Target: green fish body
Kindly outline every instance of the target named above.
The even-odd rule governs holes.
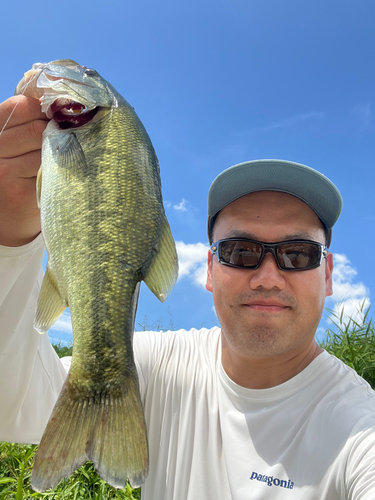
[[[143,279],[160,300],[165,300],[175,284],[178,272],[177,254],[163,207],[158,161],[147,133],[133,109],[117,91],[94,71],[69,60],[34,66],[17,87],[16,92],[40,98],[43,109],[51,119],[43,135],[42,163],[37,182],[37,191],[41,212],[42,230],[48,254],[48,263],[38,302],[34,327],[42,333],[48,330],[69,305],[71,314],[73,330],[73,355],[71,368],[39,446],[32,474],[32,486],[37,491],[43,491],[54,486],[86,461],[91,459],[100,476],[114,487],[125,488],[127,477],[133,487],[143,484],[148,472],[148,451],[146,431],[132,347],[134,324],[140,284]]]

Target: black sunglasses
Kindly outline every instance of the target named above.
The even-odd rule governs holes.
[[[211,250],[213,254],[217,254],[218,260],[221,264],[243,269],[258,269],[261,264],[266,253],[271,252],[280,270],[287,271],[302,271],[316,268],[320,266],[323,260],[328,254],[328,249],[323,244],[306,240],[293,240],[270,244],[243,238],[228,238],[216,242],[211,245]]]

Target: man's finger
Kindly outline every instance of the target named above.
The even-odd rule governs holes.
[[[23,155],[36,150],[41,149],[42,143],[42,134],[47,125],[48,122],[41,120],[34,120],[29,122],[4,130],[0,137],[0,158],[12,158]]]
[[[20,178],[25,179],[34,178],[36,177],[41,164],[41,151],[37,150],[15,158],[5,159],[1,160],[0,165],[0,183],[7,182],[10,184]]]
[[[46,115],[41,112],[41,108],[39,100],[21,95],[17,95],[10,98],[0,104],[0,131],[10,116],[12,116],[6,126],[6,129],[35,120],[47,120]]]

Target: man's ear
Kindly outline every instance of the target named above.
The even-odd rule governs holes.
[[[325,296],[327,297],[332,295],[333,293],[332,279],[333,267],[333,257],[332,253],[329,253],[326,258],[325,269],[325,279],[326,291]]]
[[[213,291],[212,284],[212,273],[213,259],[213,255],[211,251],[211,250],[208,251],[207,262],[207,274],[206,289],[211,292]]]

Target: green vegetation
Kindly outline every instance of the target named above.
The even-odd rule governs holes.
[[[73,345],[70,342],[68,345],[64,345],[60,340],[57,344],[52,344],[56,352],[60,359],[61,358],[67,356],[72,356]]]
[[[141,323],[135,323],[135,331],[166,331],[171,330],[173,331],[179,328],[174,324],[171,310],[168,307],[168,312],[169,320],[167,328],[164,325],[163,318],[160,318],[152,322],[150,322],[147,315],[145,315]]]
[[[357,316],[361,319],[356,321],[352,318],[348,318],[344,316],[342,310],[340,314],[330,311],[333,328],[326,329],[326,336],[324,340],[319,343],[321,347],[341,360],[356,371],[362,377],[375,389],[375,326],[371,317],[369,317],[370,309],[365,310],[365,302],[363,302],[359,310]]]
[[[109,500],[113,499],[130,500],[140,500],[140,489],[132,490],[130,486],[123,490],[116,490],[108,485],[97,475],[91,462],[86,463],[69,478],[60,482],[53,492],[39,493],[34,492],[30,486],[30,478],[37,445],[22,445],[0,442],[0,500],[16,499],[15,500],[39,498],[50,500]],[[331,311],[332,327],[326,330],[325,338],[319,343],[323,348],[340,359],[355,370],[375,389],[375,326],[369,315],[369,309],[365,312],[363,303],[358,315],[361,319],[356,321],[352,318],[348,319]],[[72,346],[59,343],[53,346],[60,357],[72,355]],[[162,329],[161,322],[151,328],[146,317],[142,325],[138,325],[143,329]]]
[[[50,500],[110,500],[114,499],[123,500],[140,500],[140,489],[134,490],[128,485],[126,489],[122,490],[117,490],[111,487],[97,475],[91,462],[88,462],[75,472],[71,477],[60,482],[58,486],[50,493],[37,493],[32,490],[30,486],[30,478],[32,470],[33,461],[37,446],[35,445],[22,445],[7,443],[0,443],[0,500],[4,500],[13,499],[17,500],[32,499],[36,498]]]

